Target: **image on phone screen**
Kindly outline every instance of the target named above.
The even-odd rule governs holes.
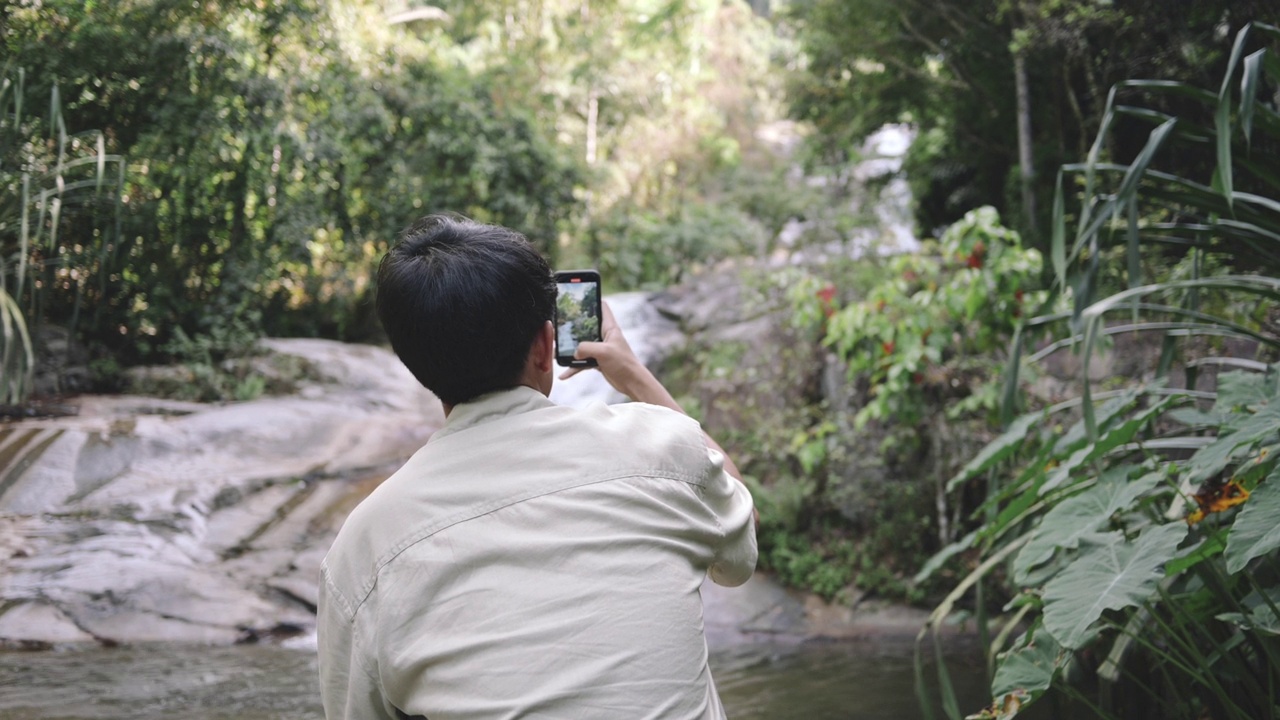
[[[556,274],[557,290],[556,323],[556,361],[561,366],[594,366],[596,361],[589,359],[581,360],[573,359],[580,341],[599,341],[601,337],[601,304],[599,275],[593,271],[563,271]]]

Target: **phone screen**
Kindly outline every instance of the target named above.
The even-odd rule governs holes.
[[[579,343],[585,341],[597,341],[601,340],[602,322],[600,276],[595,270],[574,270],[556,272],[557,293],[556,316],[556,360],[559,365],[579,367],[596,365],[593,359],[575,360],[574,355]]]

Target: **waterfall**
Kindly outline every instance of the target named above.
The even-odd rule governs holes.
[[[626,292],[604,296],[633,351],[651,369],[684,340],[676,322],[660,314],[650,302],[651,292]],[[560,380],[559,375],[565,369],[557,368],[550,399],[558,404],[574,407],[582,407],[597,400],[610,404],[625,402],[626,398],[610,386],[597,369],[588,369],[567,380]]]

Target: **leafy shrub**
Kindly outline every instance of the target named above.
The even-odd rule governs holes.
[[[5,49],[34,67],[32,83],[5,85],[0,164],[4,194],[0,210],[0,256],[8,269],[26,261],[31,280],[23,292],[8,289],[31,323],[71,325],[79,340],[92,345],[94,359],[111,354],[121,365],[173,361],[170,350],[218,330],[211,317],[259,334],[308,335],[367,339],[375,334],[370,295],[373,263],[401,229],[426,212],[451,210],[521,229],[552,255],[560,232],[577,207],[572,194],[582,178],[573,151],[562,146],[525,104],[504,102],[492,76],[473,72],[433,43],[384,24],[381,10],[367,3],[338,7],[314,2],[253,4],[59,3],[16,7],[6,16]],[[13,106],[42,105],[54,85],[66,94],[53,127],[28,110],[15,125]],[[29,206],[32,232],[43,238],[19,249],[20,203]],[[18,173],[31,176],[31,197],[12,202],[22,187]],[[66,127],[99,127],[100,135],[77,135]],[[60,194],[45,194],[44,215],[37,211],[40,193],[57,185]],[[37,280],[44,296],[33,304],[29,293]],[[376,29],[358,22],[377,16]]]
[[[845,362],[850,381],[866,380],[870,387],[870,398],[855,416],[858,428],[870,420],[891,419],[910,428],[923,418],[929,389],[946,397],[976,394],[989,374],[989,358],[1005,348],[1024,309],[1043,299],[1043,292],[1036,290],[1042,263],[1038,251],[1022,248],[1016,233],[1001,226],[995,210],[984,206],[946,229],[938,243],[926,243],[919,253],[897,256],[888,262],[882,280],[861,297],[840,307],[834,284],[814,291],[812,284],[798,286],[792,294],[801,323],[812,323],[826,315],[824,341]],[[995,407],[989,396],[977,396],[987,402],[952,406],[952,412]]]
[[[0,379],[0,404],[21,404],[33,390],[35,347],[41,324],[56,311],[72,332],[101,321],[101,306],[92,300],[100,294],[108,275],[107,258],[118,238],[120,201],[124,162],[120,156],[107,153],[102,132],[70,133],[64,118],[60,90],[55,86],[51,90],[48,116],[30,114],[25,69],[19,68],[0,77]]]
[[[1270,54],[1280,41],[1280,29],[1258,23],[1239,32],[1218,93],[1169,82],[1129,81],[1113,90],[1101,131],[1086,164],[1064,166],[1058,180],[1052,248],[1055,293],[1072,308],[1029,318],[1017,332],[1007,383],[1014,388],[1024,368],[1067,347],[1079,348],[1080,396],[1018,417],[947,485],[953,492],[977,482],[987,489],[972,533],[939,553],[919,574],[923,579],[956,554],[966,555],[972,569],[936,610],[930,624],[935,630],[965,593],[997,576],[1015,597],[1004,609],[1012,614],[991,640],[993,706],[971,718],[1011,718],[1055,688],[1106,718],[1202,717],[1220,719],[1276,717],[1279,660],[1280,536],[1274,529],[1280,506],[1280,364],[1280,328],[1274,321],[1280,298],[1276,249],[1280,231],[1280,185],[1274,173],[1280,116],[1268,89],[1280,79]],[[1156,334],[1164,350],[1137,386],[1108,388],[1090,372],[1105,337],[1131,333]],[[1102,162],[1102,146],[1112,124],[1121,115],[1156,124],[1145,149],[1126,165]],[[1198,125],[1194,113],[1177,119],[1115,100],[1125,88],[1171,93],[1209,108],[1210,126]],[[1160,170],[1158,160],[1187,144],[1199,147],[1207,139],[1217,150],[1217,163],[1207,183]],[[1116,248],[1129,287],[1103,297],[1101,277]],[[1180,261],[1152,283],[1144,279],[1144,258],[1157,250]],[[1082,179],[1075,238],[1068,239],[1068,178]],[[1020,353],[1032,332],[1049,329],[1048,343],[1026,359]],[[1204,272],[1213,264],[1234,270],[1223,276]],[[1267,46],[1245,54],[1258,35]],[[1183,373],[1170,373],[1180,356]]]
[[[673,212],[665,214],[619,204],[589,229],[597,250],[601,272],[620,288],[664,287],[678,283],[693,272],[723,259],[755,253],[764,244],[765,232],[760,223],[736,207],[697,202],[685,205]]]

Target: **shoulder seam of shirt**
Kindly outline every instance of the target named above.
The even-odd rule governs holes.
[[[330,596],[337,601],[341,608],[343,614],[348,622],[353,622],[355,615],[355,608],[347,597],[333,581],[327,562],[327,558],[322,560],[320,570],[320,577]]]
[[[575,479],[552,484],[510,495],[487,502],[478,504],[439,519],[413,531],[401,542],[394,546],[376,561],[374,570],[369,579],[359,590],[359,599],[350,610],[352,619],[373,591],[382,570],[399,555],[414,545],[449,527],[492,513],[515,504],[566,490],[600,483],[633,478],[649,478],[670,480],[701,488],[705,483],[697,475],[664,471],[649,471],[641,472],[630,471],[620,474],[599,476],[587,479]]]

